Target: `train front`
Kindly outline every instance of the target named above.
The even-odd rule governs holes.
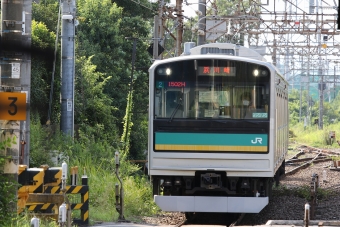
[[[206,55],[191,57],[179,57],[154,63],[150,70],[149,135],[149,151],[148,170],[153,182],[153,190],[155,202],[163,211],[199,212],[258,213],[267,205],[272,186],[272,179],[277,169],[277,160],[274,164],[275,117],[274,108],[274,98],[270,95],[273,88],[271,84],[272,69],[255,60],[240,59],[236,60],[231,57],[212,56]]]

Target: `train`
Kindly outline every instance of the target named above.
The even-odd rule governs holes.
[[[196,46],[192,43],[185,43],[183,55],[176,57],[154,61],[149,70],[148,162],[147,167],[148,174],[151,179],[154,201],[163,211],[184,212],[188,217],[201,212],[222,213],[258,213],[269,203],[274,183],[279,183],[279,179],[285,172],[285,159],[288,149],[289,130],[288,95],[288,83],[275,66],[264,59],[258,52],[246,47],[229,43],[213,43]]]

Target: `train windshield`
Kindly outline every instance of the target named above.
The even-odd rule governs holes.
[[[221,118],[244,119],[269,119],[269,92],[270,71],[267,67],[247,62],[216,59],[203,59],[201,60],[192,60],[180,61],[162,64],[156,67],[154,73],[155,77],[154,92],[154,114],[155,118],[190,118],[194,119],[205,118]]]

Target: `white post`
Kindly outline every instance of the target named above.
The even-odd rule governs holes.
[[[304,227],[308,227],[309,223],[310,215],[310,206],[307,202],[305,205],[305,210],[304,223]]]

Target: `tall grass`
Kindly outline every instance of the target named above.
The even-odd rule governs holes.
[[[31,221],[32,215],[28,214],[23,214],[16,216],[18,217],[13,218],[11,223],[6,225],[2,225],[1,227],[31,227],[30,223]],[[41,219],[40,217],[40,227],[57,227],[59,226],[57,222],[51,219]]]
[[[91,221],[113,221],[117,220],[119,215],[115,208],[116,203],[115,186],[117,182],[120,185],[115,173],[115,160],[112,159],[109,166],[105,163],[94,165],[90,158],[83,159],[78,159],[77,163],[73,163],[78,166],[82,166],[83,168],[80,172],[79,176],[86,174],[88,178],[90,191],[89,196],[89,202],[90,206],[89,211]],[[147,178],[147,177],[138,174],[139,168],[127,161],[123,161],[121,164],[119,174],[123,182],[124,194],[124,218],[129,219],[133,218],[136,222],[136,217],[140,217],[144,215],[154,215],[158,210],[152,199],[152,193],[151,186]]]
[[[308,127],[304,127],[303,123],[299,123],[295,125],[290,127],[290,131],[292,131],[294,135],[291,139],[296,142],[307,145],[322,148],[339,148],[339,146],[336,138],[331,141],[330,142],[329,136],[329,132],[331,131],[335,131],[335,135],[339,137],[340,139],[340,123],[325,125],[324,126],[322,130],[318,129],[317,125],[310,126]]]

